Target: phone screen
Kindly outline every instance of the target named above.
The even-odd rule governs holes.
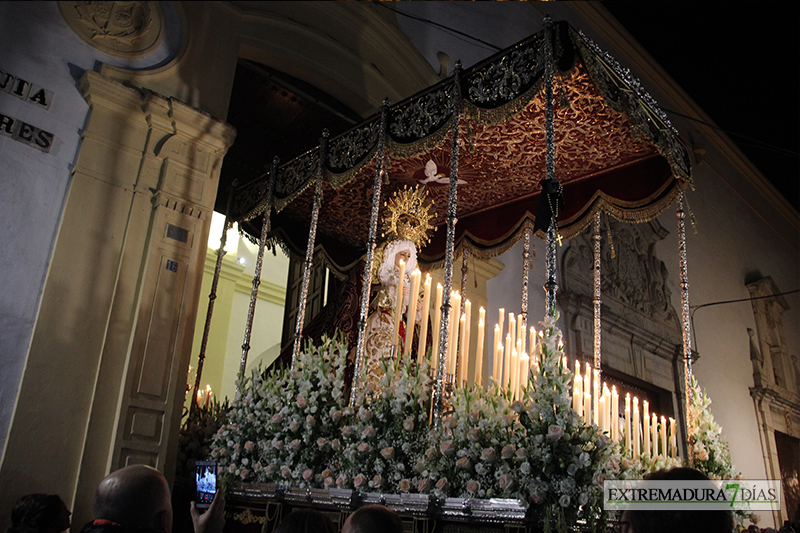
[[[216,461],[195,461],[196,471],[195,475],[196,481],[196,495],[195,502],[197,508],[208,508],[212,502],[217,489],[217,465]]]

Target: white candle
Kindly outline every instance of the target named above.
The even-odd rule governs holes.
[[[652,412],[652,418],[650,426],[652,445],[652,450],[654,458],[659,456],[658,437],[658,418],[656,414]]]
[[[476,354],[474,376],[474,383],[482,387],[482,376],[485,356],[484,353],[485,317],[485,309],[480,306],[479,313],[478,334],[476,348]]]
[[[411,273],[411,285],[410,290],[409,303],[406,314],[406,328],[403,355],[411,356],[412,350],[413,335],[415,327],[418,295],[421,273],[418,268]]]
[[[593,423],[599,425],[599,408],[600,386],[600,375],[598,369],[593,369],[593,390],[592,388],[593,395],[593,414],[592,419]]]
[[[575,374],[573,380],[573,409],[577,412],[578,416],[582,416],[582,405],[581,401],[582,397],[582,378],[580,374],[580,362],[576,360],[575,365]]]
[[[501,358],[502,344],[500,324],[496,324],[494,332],[494,349],[493,356],[492,377],[498,384],[501,383],[501,378],[500,374],[502,369],[500,361]]]
[[[526,343],[525,334],[525,325],[524,321],[520,315],[518,318],[518,325],[517,340],[521,341],[522,345],[520,353],[525,352],[525,341]]]
[[[465,303],[465,325],[466,331],[463,338],[464,339],[463,350],[465,353],[463,370],[460,370],[461,381],[466,383],[468,380],[468,371],[470,363],[473,358],[470,348],[471,340],[471,301],[467,299]],[[474,362],[472,366],[474,367]]]
[[[529,377],[530,366],[529,357],[527,354],[523,353],[520,359],[519,370],[520,368],[520,381],[521,385],[520,389],[523,390],[527,388]]]
[[[651,453],[650,432],[649,402],[645,400],[643,402],[643,435],[644,453],[645,457],[649,459],[653,454]]]
[[[584,395],[588,395],[590,399],[588,409],[584,400],[583,415],[584,419],[587,424],[591,424],[591,387],[590,370],[587,363],[585,370],[583,378],[583,382],[582,391]]]
[[[516,321],[514,313],[508,313],[508,332],[511,336],[512,346],[512,350],[516,345],[516,333],[517,335],[516,326]]]
[[[395,320],[392,345],[395,349],[395,353],[397,353],[397,348],[399,337],[399,329],[402,312],[403,295],[405,272],[405,262],[400,259],[399,266],[399,274],[396,289],[395,311],[394,318]]]
[[[638,459],[640,455],[640,428],[639,424],[640,420],[638,400],[638,397],[634,397],[633,400],[633,455],[634,459]]]
[[[495,349],[495,360],[498,362],[495,366],[495,373],[493,377],[498,385],[502,387],[502,364],[501,362],[504,358],[503,353],[504,348],[502,342],[497,342]]]
[[[670,452],[672,458],[677,458],[677,442],[676,423],[675,419],[669,417],[670,425]]]
[[[599,414],[599,421],[598,425],[601,432],[604,431],[606,422],[604,415],[605,413],[606,399],[604,396],[600,396],[598,404],[600,413]]]
[[[430,301],[431,277],[428,272],[423,287],[423,295],[422,312],[420,332],[418,351],[418,364],[422,364],[423,359],[426,354],[426,349],[428,329],[428,322],[430,307]],[[433,348],[434,351],[439,348],[435,345]]]
[[[504,308],[500,308],[499,311],[499,317],[498,322],[501,333],[501,335],[504,331],[504,321],[505,313]],[[499,342],[503,342],[502,336],[499,340]]]
[[[629,451],[631,451],[632,442],[631,435],[631,401],[630,394],[626,392],[625,403],[625,448]]]
[[[583,406],[583,411],[584,421],[588,424],[590,423],[591,411],[591,395],[586,388],[584,389]]]
[[[535,355],[536,339],[536,332],[534,327],[532,327],[531,326],[529,335],[530,339],[530,343],[528,352],[531,354],[531,358],[533,359]]]
[[[441,310],[443,298],[443,288],[441,284],[437,284],[434,308],[434,318],[432,326],[433,342],[432,350],[433,356],[432,360],[434,369],[433,372],[434,377],[438,376],[440,351],[441,319]]]
[[[660,436],[661,444],[661,448],[663,452],[663,456],[666,457],[668,452],[667,441],[667,431],[666,418],[663,416],[661,416]]]
[[[512,339],[510,334],[506,334],[506,340],[503,361],[503,386],[507,388],[510,382],[510,363],[512,348]]]
[[[466,382],[468,359],[467,328],[466,313],[462,313],[461,316],[459,325],[460,329],[460,340],[458,352],[458,366],[457,370],[458,376],[457,383],[463,386]]]
[[[519,381],[519,353],[516,349],[512,349],[512,354],[510,360],[510,375],[509,384],[511,391],[512,395],[512,399],[516,398]]]
[[[449,374],[455,374],[457,361],[459,333],[460,299],[458,292],[452,292],[450,300],[451,304],[450,313],[450,328],[448,357],[447,366]]]
[[[612,398],[611,413],[612,433],[612,437],[615,441],[619,442],[619,396],[615,386],[612,386],[611,396]]]

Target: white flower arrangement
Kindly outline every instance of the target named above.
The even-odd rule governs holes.
[[[341,436],[341,446],[337,451],[341,472],[335,481],[338,488],[353,488],[363,492],[393,492],[398,493],[419,491],[421,470],[419,466],[428,438],[431,389],[430,369],[428,363],[417,366],[396,361],[383,363],[383,373],[376,387],[373,383],[363,380],[367,385],[356,400],[357,409],[345,408]]]
[[[215,437],[211,456],[218,461],[220,469],[243,481],[273,482],[279,485],[305,488],[331,486],[337,475],[330,460],[335,450],[343,409],[344,372],[347,349],[346,342],[338,335],[335,339],[324,338],[318,348],[308,344],[306,350],[298,355],[294,370],[254,371],[249,379],[241,377],[237,387],[237,396],[231,407],[226,424],[220,428]]]
[[[571,408],[570,385],[573,375],[565,366],[561,340],[562,334],[556,325],[559,315],[555,312],[542,322],[542,337],[534,352],[534,357],[538,358],[538,372],[523,393],[522,402],[517,408],[525,434],[522,444],[530,460],[530,471],[518,479],[525,488],[528,500],[544,508],[544,529],[549,532],[551,519],[556,521],[556,529],[561,532],[566,531],[567,525],[575,520],[580,512],[590,523],[597,516],[604,520],[605,514],[601,512],[603,482],[607,479],[615,479],[620,472],[619,447],[595,425],[589,425]]]
[[[545,532],[554,526],[560,533],[581,516],[594,528],[593,520],[606,518],[601,509],[604,480],[640,478],[647,472],[680,465],[679,459],[663,458],[635,460],[596,426],[588,424],[572,409],[570,391],[573,375],[565,365],[557,313],[543,321],[542,336],[532,353],[538,364],[538,372],[532,373],[519,401],[512,402],[508,391],[497,386],[456,389],[448,401],[453,408],[444,414],[439,428],[429,426],[432,381],[428,362],[420,366],[387,361],[377,385],[368,382],[356,399],[356,409],[345,406],[344,372],[347,347],[341,336],[323,340],[319,348],[309,344],[297,358],[295,370],[254,371],[249,379],[240,378],[237,395],[224,424],[214,436],[212,454],[228,478],[304,488],[350,488],[361,492],[426,493],[441,497],[482,498],[516,498],[540,508]],[[696,466],[713,478],[734,477],[727,444],[721,439],[721,430],[708,409],[711,401],[692,379],[690,438],[695,450]]]

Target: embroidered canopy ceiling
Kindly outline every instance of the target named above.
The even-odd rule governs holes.
[[[559,234],[568,239],[585,227],[599,208],[619,220],[637,222],[651,219],[668,207],[691,180],[689,154],[671,123],[633,76],[580,32],[562,22],[554,25],[555,83],[555,173],[563,188],[565,204],[558,217]],[[458,139],[458,192],[456,242],[483,256],[500,254],[520,239],[523,230],[532,229],[545,169],[544,30],[477,65],[461,72],[462,111]],[[435,207],[434,224],[439,227],[431,242],[419,252],[421,262],[440,262],[444,255],[455,78],[450,78],[389,108],[385,145],[386,177],[382,190],[383,201],[405,186],[424,185]],[[316,241],[339,268],[345,268],[366,253],[380,122],[379,114],[357,127],[330,140],[323,167],[323,198],[320,207]],[[278,167],[274,196],[271,237],[297,253],[306,247],[320,153],[317,147]],[[234,190],[228,218],[243,222],[265,213],[269,174]]]

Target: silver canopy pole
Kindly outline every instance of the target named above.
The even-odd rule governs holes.
[[[353,378],[349,402],[350,407],[354,407],[360,385],[359,380],[363,363],[366,325],[372,279],[372,265],[373,265],[381,195],[383,168],[383,156],[388,115],[389,102],[388,98],[383,101],[381,112],[381,117],[376,156],[376,166],[367,249],[363,278],[363,282],[358,325],[358,336],[355,357]]]
[[[264,252],[267,236],[271,229],[271,213],[275,184],[277,177],[277,166],[279,162],[279,157],[274,157],[270,171],[270,175],[266,203],[263,213],[264,221],[263,219],[255,270],[252,285],[251,294],[245,328],[239,372],[239,376],[244,376],[250,345],[250,340],[252,332],[252,327],[257,299],[263,261]]]
[[[322,185],[324,164],[326,157],[329,132],[325,129],[320,140],[318,168],[316,182],[308,240],[304,265],[304,269],[300,299],[296,321],[295,337],[290,368],[294,369],[301,345],[302,333],[305,314],[308,289],[313,263],[314,250],[319,211],[322,199]]]
[[[441,317],[438,368],[434,390],[434,403],[433,422],[436,427],[441,427],[443,407],[443,387],[446,368],[445,359],[447,351],[450,314],[450,293],[452,289],[453,258],[457,204],[458,156],[458,139],[461,105],[461,61],[455,63],[454,80],[452,133],[450,178],[447,223],[447,237],[446,242],[443,299],[441,310]]]

